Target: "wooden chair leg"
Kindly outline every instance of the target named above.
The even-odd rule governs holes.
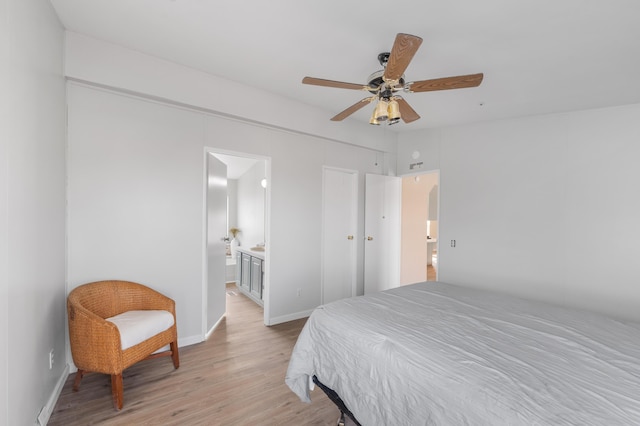
[[[172,358],[175,369],[179,369],[179,357],[178,346],[177,341],[175,341],[170,343],[170,347],[172,354],[171,356]]]
[[[115,375],[111,375],[112,394],[115,408],[118,410],[122,409],[123,405],[123,380],[122,373]]]
[[[85,373],[85,371],[80,369],[78,369],[76,374],[72,390],[76,393],[79,389],[80,382],[82,379]]]

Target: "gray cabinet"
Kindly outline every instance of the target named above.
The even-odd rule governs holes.
[[[246,253],[242,253],[241,258],[241,275],[240,280],[241,288],[247,291],[250,291],[251,285],[251,261],[252,257]]]
[[[255,257],[251,257],[251,284],[250,288],[251,294],[257,298],[262,299],[263,272],[263,268],[262,267],[263,263],[262,259]]]
[[[244,251],[237,251],[237,271],[236,284],[239,290],[248,297],[261,305],[263,304],[262,300],[263,294],[263,279],[264,275],[263,266],[263,261],[262,257],[255,256]]]

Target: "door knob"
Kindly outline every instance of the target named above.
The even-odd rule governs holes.
[[[372,241],[373,239],[373,237],[369,236],[367,238],[368,241]]]
[[[347,238],[349,240],[353,240],[354,238],[354,236],[352,235],[348,235]]]

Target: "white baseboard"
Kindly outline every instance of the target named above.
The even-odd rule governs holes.
[[[218,320],[205,335],[205,340],[208,340],[211,335],[216,329],[224,318],[226,317],[226,313],[222,315]]]
[[[183,338],[178,337],[178,347],[181,348],[179,347],[189,346],[195,344],[200,343],[204,340],[203,339],[201,335],[193,335],[195,336],[190,336]]]
[[[70,373],[70,369],[69,365],[65,365],[65,366],[45,406],[44,406],[39,414],[37,419],[40,426],[46,426],[48,422],[65,383]]]
[[[295,320],[308,317],[312,313],[314,309],[303,311],[286,315],[275,317],[269,319],[269,326],[274,325],[280,324],[286,322]]]

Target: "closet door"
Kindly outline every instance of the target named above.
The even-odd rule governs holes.
[[[356,236],[357,216],[357,172],[353,171],[324,167],[323,172],[322,258],[322,304],[356,295],[356,248],[357,240]]]

